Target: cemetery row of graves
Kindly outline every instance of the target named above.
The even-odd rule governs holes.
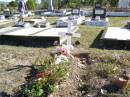
[[[1,15],[1,23],[7,21],[11,21],[18,20],[11,26],[5,27],[0,30],[0,44],[1,55],[3,59],[0,62],[2,64],[0,68],[1,74],[1,78],[0,83],[1,89],[0,96],[4,97],[8,97],[12,96],[17,97],[56,97],[105,97],[129,97],[130,93],[130,85],[129,72],[130,68],[129,61],[130,63],[129,50],[130,34],[129,27],[130,29],[129,17],[112,17],[110,18],[106,17],[106,9],[101,7],[100,3],[96,3],[92,13],[92,17],[86,17],[80,14],[80,9],[72,9],[71,15],[63,17],[37,17],[34,18],[30,17],[20,21],[17,18],[17,16],[10,19],[6,19]],[[120,21],[122,25],[114,27],[113,25],[120,24]],[[49,23],[53,21],[54,18],[54,23]],[[46,13],[50,15],[50,12]],[[124,18],[124,21],[120,20]],[[22,65],[27,64],[29,65]]]
[[[100,33],[103,28],[99,27],[89,27],[85,25],[80,25],[79,28],[80,34],[81,32],[81,37],[80,41],[81,45],[80,47],[76,47],[74,46],[73,54],[74,58],[72,59],[67,56],[69,60],[66,64],[63,63],[57,66],[62,66],[63,64],[63,67],[56,67],[54,63],[53,65],[54,59],[53,62],[51,56],[47,59],[41,57],[43,56],[47,56],[56,47],[46,48],[47,49],[41,48],[37,48],[17,46],[13,46],[1,45],[0,48],[1,52],[0,54],[3,61],[0,61],[1,64],[4,64],[0,67],[1,69],[1,78],[0,82],[1,90],[8,94],[1,93],[3,97],[7,96],[7,97],[14,94],[16,96],[14,97],[19,97],[24,94],[25,95],[31,96],[33,95],[34,97],[42,95],[47,95],[48,93],[52,93],[48,96],[58,97],[56,96],[71,97],[77,97],[94,96],[98,93],[99,97],[104,97],[105,95],[114,97],[128,97],[130,96],[126,93],[123,92],[128,92],[129,87],[126,87],[130,85],[128,85],[124,88],[123,89],[119,89],[115,86],[113,86],[114,81],[112,80],[115,80],[115,76],[119,77],[120,74],[121,76],[123,71],[127,71],[128,74],[129,72],[129,51],[125,50],[110,50],[101,49],[98,47],[99,39],[96,39]],[[121,21],[122,17],[111,17],[110,19],[109,17],[110,24],[113,26],[119,27],[123,27],[130,18],[129,17],[125,17]],[[53,23],[57,17],[48,17],[47,20]],[[56,81],[55,85],[51,83],[50,84],[47,80],[51,79],[53,82],[54,80],[52,76],[55,76],[55,81]],[[49,58],[52,63],[49,62],[49,64],[45,64],[44,61],[48,62]],[[97,43],[93,45],[95,46],[90,46],[94,43]],[[51,72],[51,76],[47,74]],[[34,88],[38,88],[36,92]],[[41,88],[44,84],[44,88],[45,89]],[[59,72],[56,70],[60,68]],[[32,64],[34,65],[30,67],[31,63]],[[28,77],[26,80],[23,78]],[[42,81],[46,81],[43,84]],[[43,69],[45,68],[50,68],[48,69]],[[100,92],[103,91],[103,94]],[[83,54],[81,53],[83,50]],[[75,55],[75,53],[77,54],[79,55]],[[40,56],[40,58],[36,57]],[[26,64],[30,64],[29,66]],[[53,68],[53,66],[55,67],[57,68]],[[113,88],[109,88],[109,86],[111,87]],[[84,50],[81,49],[84,48]],[[117,21],[116,23],[114,22]],[[123,22],[126,21],[125,23]],[[65,64],[65,69],[64,67]],[[62,75],[59,74],[64,74]]]

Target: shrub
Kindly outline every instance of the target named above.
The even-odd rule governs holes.
[[[119,72],[119,66],[115,64],[111,64],[107,63],[108,64],[98,64],[97,66],[98,70],[98,74],[102,77],[109,77],[107,76],[111,75],[115,74]]]
[[[31,82],[27,85],[25,87],[22,91],[22,94],[26,96],[37,97],[39,97],[43,95],[44,91],[42,88],[42,85],[38,84],[40,83],[34,82],[33,81]]]
[[[33,77],[35,78],[29,82],[22,90],[22,94],[28,97],[29,96],[34,97],[38,97],[45,96],[51,93],[55,90],[55,85],[60,82],[64,80],[65,78],[65,76],[67,72],[66,64],[68,64],[64,61],[62,61],[59,65],[55,65],[55,61],[53,57],[48,57],[42,58],[38,57],[34,63],[33,65],[34,69],[33,73],[34,72],[35,72]]]

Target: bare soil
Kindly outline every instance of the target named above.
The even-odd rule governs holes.
[[[106,96],[99,95],[101,89],[106,85],[110,84],[111,78],[110,76],[105,78],[100,77],[97,73],[96,70],[97,72],[96,64],[98,63],[102,64],[104,63],[108,63],[112,62],[116,64],[118,64],[123,67],[122,68],[120,71],[125,70],[123,69],[127,70],[128,73],[130,69],[130,66],[123,60],[125,59],[126,61],[126,58],[129,64],[130,60],[130,57],[125,55],[119,55],[107,56],[100,54],[100,55],[92,53],[88,51],[85,51],[81,48],[77,48],[73,51],[76,51],[72,54],[75,56],[74,59],[71,59],[71,63],[69,67],[67,76],[65,81],[60,84],[56,86],[56,89],[54,93],[49,96],[52,97],[89,97],[89,95],[91,95],[90,97],[104,97]],[[6,47],[4,48],[0,47],[0,93],[0,97],[13,97],[14,94],[19,90],[20,86],[27,82],[27,76],[29,76],[31,68],[31,66],[34,61],[36,57],[41,56],[45,56],[49,54],[49,52],[54,48],[46,48],[48,49],[42,48],[31,48],[19,47],[15,47],[9,48],[11,47]],[[120,97],[121,93],[121,91],[115,91],[117,92],[108,93],[106,97]]]

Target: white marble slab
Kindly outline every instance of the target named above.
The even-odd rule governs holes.
[[[0,35],[3,35],[5,33],[10,33],[14,31],[17,31],[23,29],[20,27],[7,27],[0,29]]]
[[[11,21],[4,19],[6,20],[0,20],[0,25],[3,25],[10,22]]]
[[[24,22],[32,22],[34,24],[45,22],[47,20],[44,18],[42,19],[31,19]]]
[[[38,36],[41,37],[39,36],[44,37],[60,37],[62,36],[58,33],[67,33],[68,29],[69,28],[52,28],[41,32],[34,35],[32,36]],[[72,32],[70,33],[74,33],[78,30],[76,28],[72,28]],[[74,29],[75,29],[75,30],[74,31]]]
[[[43,37],[55,38],[59,38],[59,40],[60,44],[61,44],[67,40],[68,39],[66,35],[67,31],[68,33],[68,28],[36,28],[32,27],[24,28],[20,30],[10,31],[11,32],[4,32],[3,34],[3,31],[11,29],[12,30],[12,28],[10,27],[7,28],[2,31],[3,30],[0,30],[2,34],[1,35],[7,36],[5,35],[10,36],[18,36],[16,37],[23,36],[21,37],[26,36],[24,37],[28,36],[26,37],[30,36],[35,37],[42,37],[45,38]],[[79,28],[73,27],[72,26],[71,32],[72,34],[76,32],[78,29]],[[16,28],[18,28],[17,26]]]
[[[108,26],[109,25],[109,21],[107,17],[105,20],[93,20],[89,18],[89,20],[88,18],[85,22],[84,21],[85,25],[92,26]]]
[[[16,36],[32,36],[32,34],[39,33],[42,31],[43,31],[45,30],[49,28],[40,28],[28,27],[29,28],[25,28],[20,30],[13,31],[9,33],[4,33],[3,35]]]
[[[32,36],[47,37],[59,37],[62,36],[58,34],[61,33],[67,33],[68,29],[69,28],[38,28],[30,27],[26,28],[22,27],[6,27],[8,28],[4,28],[0,30],[0,35],[4,35],[15,36]],[[77,30],[74,26],[72,29],[72,33],[76,32]]]
[[[73,16],[65,17],[61,18],[56,21],[56,27],[68,27],[68,23],[71,19],[71,23],[72,21],[73,25],[77,25],[82,24],[85,19],[85,17],[83,16],[71,15]]]
[[[104,36],[104,39],[119,40],[130,40],[130,29],[121,28],[115,27],[108,27],[108,28]]]

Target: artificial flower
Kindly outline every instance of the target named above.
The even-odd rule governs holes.
[[[39,78],[37,79],[42,78],[44,77],[44,73],[43,72],[39,72],[36,74],[36,78]]]

